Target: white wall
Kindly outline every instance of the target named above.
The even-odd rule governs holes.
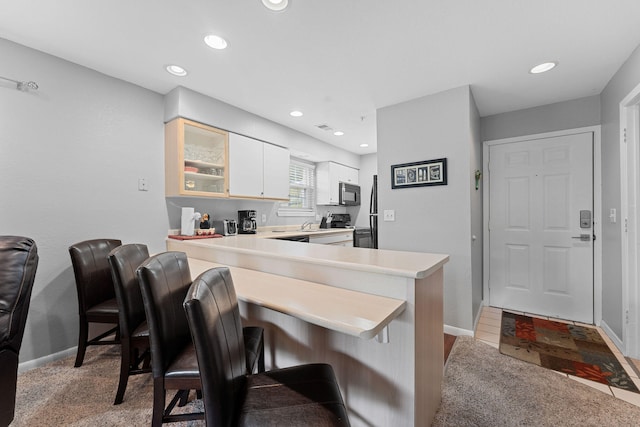
[[[471,163],[473,145],[479,143],[477,132],[478,124],[470,122],[477,119],[469,87],[457,88],[377,110],[379,212],[389,209],[395,210],[395,222],[379,221],[379,247],[385,249],[445,253],[450,255],[450,262],[444,267],[444,319],[446,325],[469,330],[473,329],[473,313],[478,310],[472,306],[473,302],[471,235],[471,171],[476,165]],[[390,165],[440,158],[443,157],[448,159],[448,185],[443,186],[391,189]]]
[[[638,47],[608,83],[601,95],[602,123],[602,217],[607,219],[609,210],[614,208],[620,213],[621,201],[620,172],[620,120],[619,113],[620,103],[626,95],[640,83],[640,47]],[[621,249],[622,245],[620,220],[614,224],[604,220],[602,225],[603,243],[603,301],[602,314],[603,320],[621,341],[623,340],[622,329],[623,315],[621,265]]]
[[[163,133],[163,100],[161,95],[0,38],[1,75],[12,78],[37,81],[40,90],[20,93],[12,84],[0,83],[0,235],[24,235],[35,239],[40,257],[20,358],[23,362],[76,346],[78,333],[77,296],[67,246],[79,241],[99,237],[118,238],[127,243],[136,242],[146,243],[152,252],[163,251],[167,225],[164,191]],[[138,192],[137,185],[138,177],[147,177],[151,189],[147,192]]]

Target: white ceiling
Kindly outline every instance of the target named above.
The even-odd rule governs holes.
[[[289,0],[289,8],[282,12],[268,11],[259,0],[115,0],[105,1],[69,0],[0,0],[0,37],[46,52],[163,94],[180,85],[218,99],[361,155],[376,151],[375,109],[464,85],[470,84],[480,115],[484,116],[598,94],[640,42],[640,0],[412,0],[394,1],[372,0]],[[225,51],[215,51],[203,44],[203,37],[212,32],[226,37],[230,45]],[[559,66],[548,74],[532,75],[527,72],[534,64],[550,60],[559,61]],[[163,68],[169,64],[179,64],[189,71],[187,78],[172,77]],[[346,132],[341,138],[315,127],[322,124]],[[288,113],[295,108],[305,112],[302,118],[291,118]],[[29,76],[9,76],[21,80],[34,79]],[[369,143],[369,148],[359,148],[360,143]]]

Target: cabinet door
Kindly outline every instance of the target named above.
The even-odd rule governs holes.
[[[316,165],[316,201],[317,205],[330,205],[330,193],[329,170],[329,162],[321,162]]]
[[[347,182],[351,184],[357,185],[359,181],[358,177],[359,173],[358,169],[353,168],[344,166],[345,170],[343,171],[344,177],[346,180],[342,182]]]
[[[259,141],[241,135],[229,133],[229,195],[237,197],[242,197],[261,198],[263,191],[263,143]]]
[[[228,196],[227,189],[227,132],[206,125],[181,118],[177,118],[165,124],[165,195],[170,196],[185,196],[224,197]]]
[[[264,177],[263,181],[264,189],[263,197],[268,198],[287,200],[289,199],[289,163],[290,161],[289,150],[284,148],[269,144],[263,144],[264,156]]]

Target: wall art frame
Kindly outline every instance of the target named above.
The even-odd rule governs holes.
[[[393,165],[391,165],[391,171],[392,189],[426,186],[430,186],[447,185],[447,159],[443,158],[430,160]]]

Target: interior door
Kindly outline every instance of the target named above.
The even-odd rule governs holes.
[[[572,135],[495,145],[489,147],[489,234],[490,257],[489,264],[489,297],[491,305],[520,311],[589,323],[593,323],[593,297],[594,293],[593,262],[593,139],[592,132]]]

